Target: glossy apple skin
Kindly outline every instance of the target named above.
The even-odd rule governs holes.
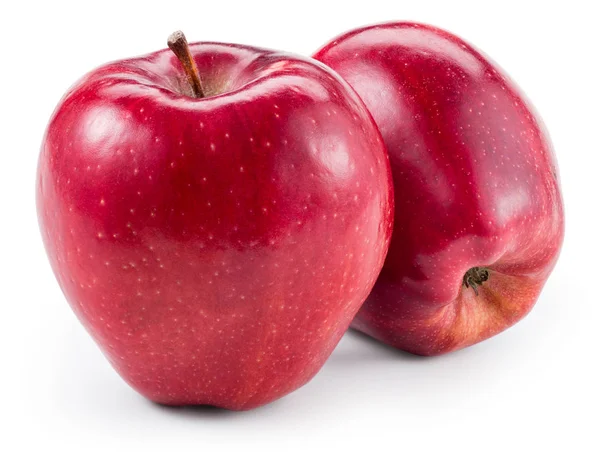
[[[431,26],[400,22],[361,28],[338,37],[315,54],[316,58],[336,70],[360,95],[378,124],[389,153],[395,188],[395,226],[388,256],[374,289],[353,323],[354,327],[392,346],[420,355],[442,354],[468,346],[497,334],[521,319],[533,306],[558,257],[563,237],[564,217],[556,162],[550,142],[541,122],[524,96],[499,68],[474,48],[456,36]],[[475,266],[488,267],[489,279],[478,288],[478,294],[462,284],[466,271]]]
[[[180,63],[169,50],[103,66],[84,77],[61,101],[50,122],[42,145],[37,177],[37,206],[43,239],[55,275],[72,308],[117,371],[134,389],[153,401],[171,405],[206,404],[232,409],[249,409],[277,399],[309,381],[325,362],[369,293],[382,266],[391,235],[393,215],[393,193],[389,163],[380,134],[362,102],[345,82],[317,61],[238,45],[199,43],[190,46],[208,95],[203,99],[191,98]]]

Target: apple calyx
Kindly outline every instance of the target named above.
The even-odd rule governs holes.
[[[489,279],[489,272],[486,268],[482,267],[471,267],[465,274],[463,278],[463,283],[466,288],[471,287],[477,296],[479,295],[478,288],[481,284]]]
[[[182,65],[191,88],[193,96],[197,98],[203,98],[205,94],[202,87],[202,82],[195,62],[191,54],[187,40],[182,31],[176,31],[169,36],[167,42],[168,46],[178,58]]]

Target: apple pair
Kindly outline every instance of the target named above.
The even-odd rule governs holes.
[[[498,333],[523,317],[534,303],[557,258],[563,235],[563,212],[555,162],[549,141],[528,103],[503,73],[472,47],[447,32],[414,23],[393,23],[359,29],[337,38],[315,55],[316,60],[246,46],[211,43],[188,44],[181,33],[169,37],[169,50],[102,66],[84,77],[63,98],[52,117],[43,141],[37,177],[37,206],[43,239],[54,272],[70,305],[120,375],[141,394],[157,402],[174,405],[207,404],[238,410],[260,406],[299,388],[316,374],[351,323],[354,327],[400,349],[424,355],[439,354],[470,345]]]

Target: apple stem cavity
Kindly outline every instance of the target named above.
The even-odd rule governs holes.
[[[195,62],[191,54],[188,43],[185,36],[182,31],[176,31],[169,36],[167,42],[168,46],[178,58],[184,69],[188,81],[192,90],[193,96],[197,98],[203,98],[205,95],[202,86],[202,82]]]
[[[471,287],[473,290],[476,296],[480,295],[477,288],[489,279],[489,272],[486,268],[482,267],[471,267],[465,274],[463,278],[463,283],[467,289],[468,288]]]

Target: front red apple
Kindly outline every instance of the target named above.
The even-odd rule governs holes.
[[[103,66],[83,78],[63,99],[52,118],[43,142],[38,170],[37,201],[42,234],[53,270],[72,308],[121,376],[145,397],[164,404],[207,404],[233,409],[248,409],[272,401],[305,384],[323,365],[368,294],[382,266],[390,238],[393,212],[390,169],[382,139],[365,107],[348,85],[318,62],[287,54],[236,45],[199,43],[190,47],[204,87],[204,98],[195,98],[178,59],[168,50]]]
[[[427,355],[444,353],[470,345],[494,335],[518,321],[531,309],[557,259],[563,236],[564,218],[556,164],[550,143],[539,120],[521,93],[496,66],[465,42],[449,33],[429,26],[411,23],[390,23],[355,30],[338,37],[314,56],[340,73],[362,98],[379,126],[390,156],[395,190],[395,228],[386,263],[372,293],[354,322],[355,327],[384,342],[407,351]]]

